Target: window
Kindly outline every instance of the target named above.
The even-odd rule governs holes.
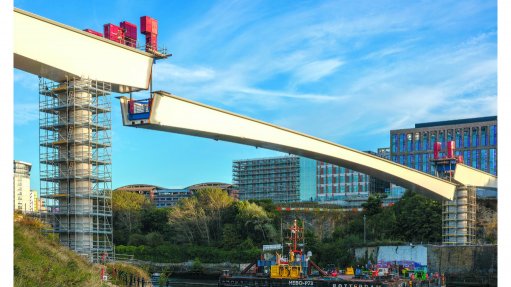
[[[453,132],[452,130],[448,130],[447,133],[447,142],[452,141],[453,139]]]
[[[470,151],[464,151],[463,158],[464,156],[464,163],[468,165],[472,164],[471,163],[471,158],[470,154],[471,155]]]
[[[445,149],[446,147],[445,140],[445,136],[444,131],[440,131],[439,134],[438,139],[437,141],[441,142],[442,145],[441,146],[442,149]]]
[[[472,157],[471,166],[475,168],[479,168],[478,155],[478,150],[473,150],[472,153]]]
[[[497,158],[496,149],[490,149],[489,156],[489,169],[491,174],[496,175]]]
[[[463,134],[463,147],[470,147],[470,136],[469,138],[470,130],[468,129],[464,129]]]
[[[413,149],[412,134],[410,133],[408,134],[407,135],[407,150],[409,151],[413,151]]]
[[[481,127],[481,146],[487,146],[488,144],[487,127]]]
[[[391,144],[392,148],[392,152],[397,152],[398,140],[398,135],[396,134],[392,134],[392,140]]]
[[[477,147],[479,145],[478,128],[472,128],[472,147]]]
[[[420,151],[421,149],[420,133],[415,133],[414,140],[415,147],[415,151]]]
[[[492,125],[491,127],[490,125],[490,145],[496,145],[497,143],[497,127],[496,125]]]
[[[406,147],[405,138],[406,135],[404,134],[400,134],[399,141],[399,148],[400,152],[406,151]]]
[[[426,132],[424,132],[422,136],[422,147],[424,151],[427,151],[429,149],[428,140],[428,133]]]
[[[461,148],[462,146],[463,141],[462,143],[461,131],[458,128],[455,133],[455,140],[456,146],[457,148]]]
[[[436,141],[436,132],[431,132],[430,135],[430,146],[432,149]]]
[[[488,159],[488,150],[486,149],[482,149],[481,152],[481,170],[488,172],[488,163],[487,165]]]

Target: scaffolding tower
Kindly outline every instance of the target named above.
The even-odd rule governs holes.
[[[476,212],[477,208],[476,201],[476,188],[472,186],[467,186],[459,185],[456,190],[454,200],[447,200],[443,202],[442,223],[442,238],[443,244],[450,245],[466,245],[475,244],[476,240]]]
[[[44,217],[51,226],[49,232],[57,234],[61,244],[88,258],[92,262],[101,261],[103,256],[112,254],[113,239],[112,228],[111,162],[111,100],[109,96],[111,89],[111,84],[87,79],[73,78],[61,83],[55,83],[40,77],[39,87],[40,143],[40,165],[41,197],[45,199],[47,208]]]

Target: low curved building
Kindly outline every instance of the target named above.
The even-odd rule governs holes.
[[[227,192],[227,194],[237,200],[237,193],[232,184],[216,182],[206,182],[192,185],[182,189],[172,189],[154,185],[144,184],[133,184],[120,187],[113,191],[123,191],[134,192],[146,196],[155,207],[170,207],[176,205],[180,199],[190,197],[195,192],[203,188],[219,188]]]
[[[205,183],[201,183],[189,186],[189,187],[185,188],[189,190],[193,193],[200,189],[205,188],[218,188],[224,191],[226,191],[229,196],[236,200],[239,200],[238,191],[235,189],[233,184],[217,182],[207,182]]]

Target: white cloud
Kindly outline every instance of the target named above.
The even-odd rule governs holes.
[[[315,82],[331,74],[337,70],[343,63],[343,62],[338,59],[330,59],[328,60],[321,60],[308,63],[301,67],[299,67],[295,74],[296,81],[299,83],[304,83]]]
[[[495,31],[490,20],[477,24],[473,23],[474,15],[493,9],[493,5],[467,5],[454,1],[450,3],[413,3],[405,6],[378,1],[372,8],[354,3],[349,4],[330,1],[309,7],[294,5],[275,14],[262,3],[242,4],[236,1],[233,5],[242,5],[241,9],[225,9],[225,3],[217,4],[189,27],[184,27],[173,39],[177,44],[173,59],[179,59],[179,64],[165,66],[163,76],[157,76],[158,82],[177,94],[269,121],[277,122],[291,128],[334,140],[357,134],[374,134],[381,137],[391,129],[408,127],[417,122],[494,114],[497,106],[480,109],[478,105],[489,105],[496,96],[496,46]],[[187,67],[186,62],[202,64]],[[218,25],[214,21],[223,18]]]
[[[15,103],[14,108],[15,111],[14,116],[14,123],[15,125],[19,125],[34,124],[32,123],[38,121],[39,117],[39,105],[36,103]]]
[[[204,67],[189,68],[185,68],[174,64],[164,62],[166,63],[159,63],[154,66],[154,70],[155,80],[160,81],[168,81],[168,80],[180,82],[198,82],[207,81],[211,80],[215,78],[215,72],[213,69]]]

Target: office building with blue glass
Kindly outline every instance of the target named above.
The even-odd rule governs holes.
[[[434,174],[434,170],[430,161],[433,157],[433,146],[435,142],[441,142],[443,147],[439,157],[445,156],[448,141],[455,141],[456,146],[455,155],[462,156],[465,164],[497,176],[497,116],[491,116],[489,117],[484,117],[424,123],[415,124],[415,128],[394,130],[390,130],[390,156],[392,161],[408,166],[427,173]]]

